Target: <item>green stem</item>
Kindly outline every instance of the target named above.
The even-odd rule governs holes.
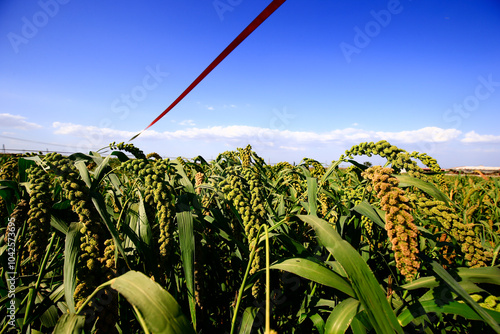
[[[7,329],[9,325],[9,323],[10,322],[6,321],[4,326],[0,332],[0,334],[3,334]]]
[[[265,332],[266,334],[270,334],[270,263],[269,244],[269,240],[268,229],[266,225],[264,225],[266,240],[266,305]]]
[[[25,326],[33,305],[35,301],[36,293],[38,290],[42,279],[45,273],[46,265],[51,252],[50,251],[54,242],[55,238],[55,233],[53,233],[51,238],[41,265],[39,274],[36,282],[34,288],[30,288],[28,295],[29,295],[24,318],[23,323],[21,327],[21,332],[23,331],[23,327]]]
[[[235,327],[239,308],[243,294],[245,286],[246,281],[248,277],[250,269],[251,269],[252,262],[255,255],[260,237],[261,230],[262,226],[260,227],[258,231],[256,236],[254,240],[255,244],[250,253],[248,263],[243,280],[243,281],[239,290],[237,299],[233,315],[230,334],[234,334]]]

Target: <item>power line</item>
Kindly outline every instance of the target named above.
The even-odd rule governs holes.
[[[57,153],[72,154],[76,152],[55,151],[47,150],[48,149],[43,150],[39,150],[31,149],[33,150],[21,149],[6,149],[5,147],[0,149],[3,153],[10,152],[24,152],[24,153],[28,152],[32,152],[36,153],[40,152],[45,153]]]
[[[8,136],[0,135],[1,138],[3,138],[15,140],[19,141],[28,142],[46,145],[57,146],[69,148],[79,148],[76,146],[71,146],[60,144],[43,142],[25,139],[13,137]]]

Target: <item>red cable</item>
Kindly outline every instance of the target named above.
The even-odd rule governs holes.
[[[183,93],[148,126],[138,134],[131,138],[130,141],[134,139],[158,121],[173,108],[195,87],[223,60],[244,40],[258,27],[273,13],[287,0],[273,0],[273,2],[266,7],[220,54],[189,86]]]

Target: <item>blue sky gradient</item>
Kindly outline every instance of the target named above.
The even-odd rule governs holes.
[[[500,2],[463,0],[344,1],[288,0],[165,117],[133,142],[143,150],[170,157],[183,156],[189,158],[199,155],[211,160],[219,153],[249,144],[268,162],[298,162],[306,156],[328,164],[353,145],[366,141],[386,140],[408,151],[423,151],[436,158],[443,167],[470,165],[500,166]],[[41,0],[37,1],[4,1],[0,3],[0,143],[8,149],[53,150],[73,152],[99,149],[114,141],[125,141],[143,129],[173,101],[205,68],[271,1],[267,0],[153,1],[109,1]]]

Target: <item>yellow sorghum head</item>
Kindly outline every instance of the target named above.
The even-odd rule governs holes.
[[[389,239],[392,244],[392,249],[395,255],[396,264],[401,273],[408,280],[412,280],[415,276],[420,266],[417,256],[419,251],[418,246],[418,231],[416,226],[413,221],[413,216],[409,213],[410,207],[406,204],[409,200],[404,195],[404,191],[397,187],[398,183],[397,179],[390,176],[393,171],[393,168],[383,168],[379,166],[368,168],[362,175],[371,181],[379,199],[382,208],[386,213],[386,228]]]
[[[200,172],[198,172],[195,176],[195,181],[196,193],[199,194],[201,193],[201,188],[199,188],[203,181],[204,177],[204,173]]]

